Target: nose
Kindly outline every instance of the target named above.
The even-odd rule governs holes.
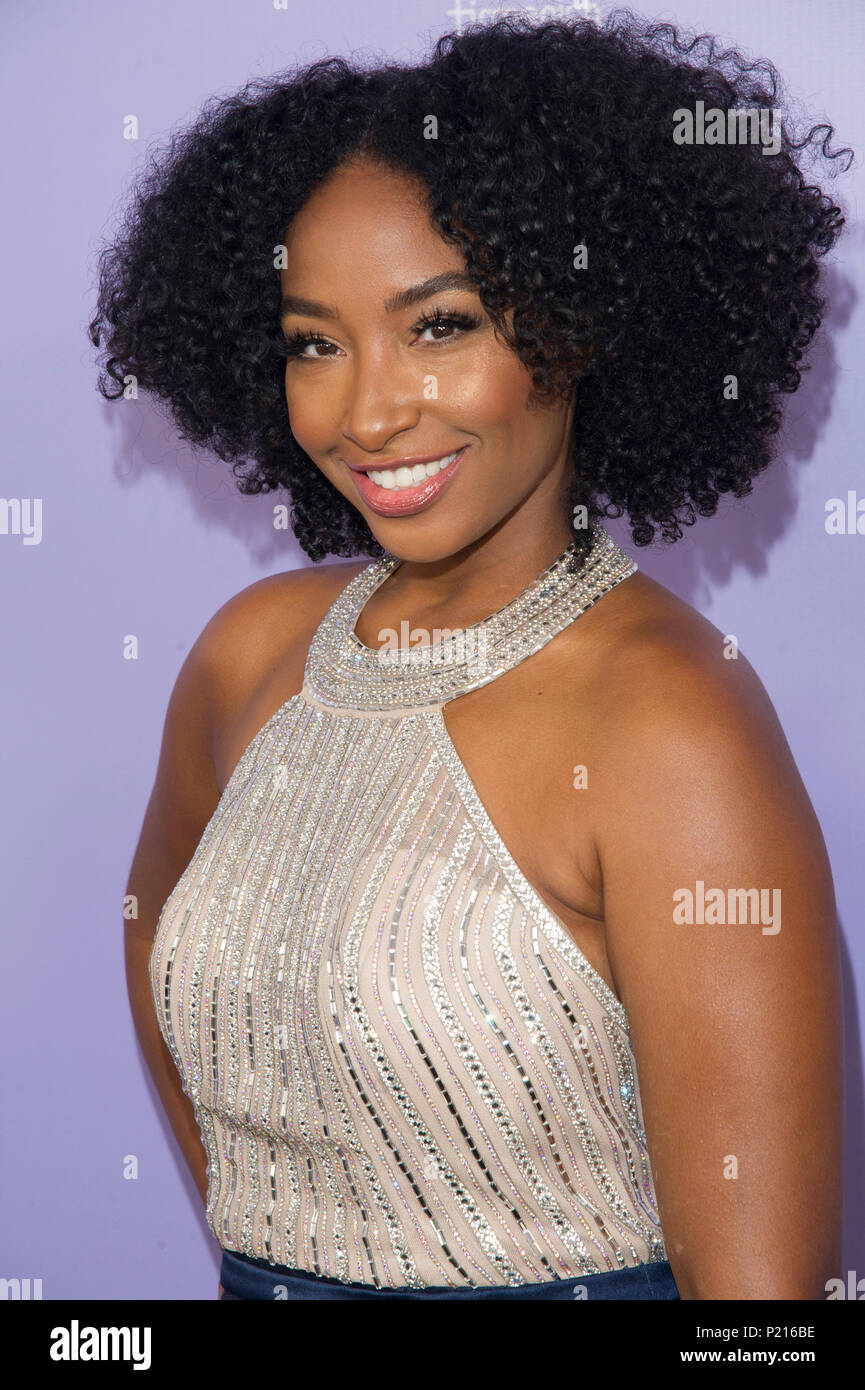
[[[355,353],[350,371],[346,373],[343,436],[364,452],[375,452],[383,448],[391,437],[416,426],[420,418],[424,384],[424,378],[412,363],[401,361],[396,354],[364,352],[359,350]]]

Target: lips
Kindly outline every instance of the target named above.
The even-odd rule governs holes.
[[[468,446],[466,444],[457,454],[453,462],[431,477],[427,477],[415,485],[398,489],[390,489],[380,486],[369,477],[366,471],[350,470],[355,485],[362,500],[373,510],[382,516],[394,516],[414,514],[426,508],[447,488],[458,470]]]

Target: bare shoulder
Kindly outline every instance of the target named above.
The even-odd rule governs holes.
[[[609,621],[603,626],[603,659],[592,663],[593,681],[603,692],[604,724],[614,736],[607,749],[619,772],[624,763],[650,761],[656,769],[666,759],[688,762],[693,768],[703,760],[721,759],[728,767],[731,759],[757,758],[761,765],[795,772],[792,755],[774,706],[756,670],[739,646],[736,634],[723,632],[683,600],[647,576],[639,574],[620,586],[621,603],[609,609]]]
[[[294,647],[306,642],[337,595],[370,561],[366,559],[357,562],[320,564],[274,574],[252,583],[226,601],[209,621],[198,639],[208,666],[215,724],[229,717],[289,658]]]
[[[331,600],[369,561],[312,565],[267,576],[250,584],[229,599],[214,613],[203,632],[213,656],[224,654],[233,659],[253,652],[262,645],[269,646],[274,632],[303,629],[308,615],[315,613],[322,602]]]
[[[652,850],[665,863],[677,854],[696,863],[711,844],[715,856],[742,863],[746,845],[752,857],[769,853],[770,846],[782,842],[826,877],[828,867],[822,831],[779,718],[762,680],[732,633],[724,633],[685,602],[646,576],[636,575],[600,603],[621,596],[594,630],[587,688],[581,683],[581,699],[593,710],[588,772],[591,795],[585,804],[590,814],[595,855],[603,873],[632,856],[635,863]]]
[[[575,834],[586,838],[580,862],[592,864],[606,922],[612,969],[617,921],[632,929],[626,913],[615,914],[614,904],[623,884],[647,883],[647,864],[682,883],[686,868],[693,879],[704,878],[709,857],[718,865],[736,863],[738,873],[769,874],[770,847],[783,844],[826,884],[829,872],[821,828],[782,726],[766,688],[733,634],[724,632],[660,584],[639,572],[617,587],[572,626],[571,649],[560,669],[558,687],[569,692],[556,703],[571,748],[576,728],[585,785],[579,797]]]

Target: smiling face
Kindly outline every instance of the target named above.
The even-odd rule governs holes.
[[[554,558],[571,539],[566,513],[572,404],[528,404],[532,375],[498,337],[474,287],[466,279],[463,257],[431,225],[418,184],[374,162],[358,160],[341,168],[316,190],[292,221],[286,235],[287,265],[281,272],[283,331],[291,342],[284,384],[290,424],[297,443],[344,497],[361,512],[381,546],[407,561],[439,561],[496,537],[495,553],[539,552]]]

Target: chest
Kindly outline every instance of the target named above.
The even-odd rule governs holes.
[[[550,662],[545,672],[536,659],[533,671],[514,671],[488,686],[445,705],[443,715],[450,739],[488,815],[518,867],[601,976],[615,990],[604,939],[602,877],[595,847],[596,779],[602,774],[603,738],[594,709],[575,712],[572,692],[565,692],[557,676],[557,663]]]
[[[611,989],[617,992],[605,944],[602,881],[595,845],[596,787],[603,774],[605,727],[589,681],[575,689],[573,654],[562,639],[487,685],[446,703],[442,716],[451,743],[490,821],[522,874]],[[298,652],[275,673],[222,729],[214,751],[221,788],[225,786],[245,747],[271,713],[303,685],[303,656]]]
[[[182,965],[182,990],[189,989],[189,1027],[203,1026],[202,1007],[222,1019],[234,1039],[258,1016],[268,1018],[262,1038],[275,1034],[289,1017],[305,1030],[313,1020],[331,1019],[339,1035],[364,1012],[417,1007],[416,1028],[445,1004],[452,983],[463,1008],[488,994],[500,1000],[514,987],[552,989],[570,957],[555,942],[564,933],[594,968],[605,959],[594,937],[540,877],[565,808],[543,803],[543,790],[521,800],[527,815],[512,814],[519,777],[506,757],[490,758],[504,741],[505,725],[479,709],[460,716],[458,738],[440,711],[406,717],[364,719],[331,711],[308,690],[287,700],[246,747],[183,880],[169,899],[156,937]],[[493,727],[498,737],[480,747],[471,733]],[[483,796],[469,768],[482,767]],[[559,921],[550,924],[541,901]]]

